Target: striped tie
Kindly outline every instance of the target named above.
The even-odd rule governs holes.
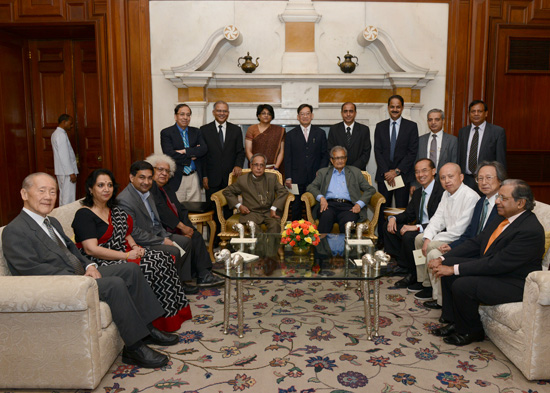
[[[477,168],[478,160],[478,156],[479,134],[479,127],[476,126],[474,129],[475,131],[472,140],[470,148],[470,150],[468,162],[468,169],[470,170],[471,174],[475,174]]]

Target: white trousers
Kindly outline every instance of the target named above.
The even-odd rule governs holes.
[[[440,305],[442,305],[441,279],[435,276],[428,267],[428,262],[433,259],[439,258],[442,254],[437,248],[448,243],[439,241],[431,241],[428,246],[427,253],[426,264],[416,266],[417,274],[417,281],[422,283],[425,288],[431,286],[433,290],[432,298]],[[416,249],[422,249],[423,243],[424,243],[423,234],[419,234],[415,239],[415,245]]]
[[[201,190],[199,184],[199,180],[197,171],[195,173],[189,176],[182,176],[182,180],[179,188],[176,193],[179,202],[201,202]]]
[[[58,183],[60,196],[59,197],[59,205],[62,206],[71,203],[75,201],[76,189],[76,183],[72,183],[70,180],[70,175],[56,175]]]

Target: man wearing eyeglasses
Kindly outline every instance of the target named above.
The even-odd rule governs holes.
[[[431,269],[436,276],[441,277],[443,298],[442,318],[450,323],[432,331],[435,336],[445,337],[444,341],[451,345],[461,346],[484,340],[484,332],[478,309],[479,304],[492,305],[522,301],[526,276],[533,271],[541,270],[541,263],[544,252],[545,237],[543,228],[536,216],[532,213],[535,203],[531,189],[525,181],[516,179],[508,179],[503,182],[496,198],[496,203],[499,217],[494,220],[477,236],[466,241],[438,259],[437,263],[433,263]]]
[[[265,173],[266,164],[267,160],[266,156],[260,153],[256,153],[251,158],[251,172],[245,174],[238,177],[236,182],[224,189],[223,194],[227,200],[228,206],[237,208],[241,214],[239,220],[242,224],[252,221],[259,225],[265,224],[269,233],[279,233],[281,230],[281,218],[277,211],[282,211],[289,191],[278,180],[277,175],[270,173]],[[242,203],[237,199],[240,194],[242,197]]]
[[[331,233],[334,223],[338,223],[340,232],[345,233],[345,223],[352,221],[357,223],[367,219],[367,207],[376,190],[368,183],[359,169],[353,166],[347,166],[347,150],[341,146],[336,146],[331,149],[330,154],[332,166],[320,169],[315,179],[307,188],[307,192],[311,193],[319,203],[318,217],[319,221],[318,229],[320,233]]]

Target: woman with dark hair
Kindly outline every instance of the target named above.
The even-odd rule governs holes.
[[[257,153],[263,153],[267,158],[267,168],[272,168],[280,171],[284,175],[283,163],[284,155],[284,149],[285,129],[279,126],[270,124],[275,116],[273,106],[266,104],[262,104],[257,107],[256,115],[260,124],[253,125],[248,128],[245,139],[245,149],[247,158],[250,162],[252,156]]]
[[[190,307],[180,282],[171,256],[161,251],[151,250],[138,246],[132,237],[133,221],[129,215],[117,206],[115,197],[118,190],[118,186],[111,171],[104,169],[97,169],[90,174],[86,181],[86,195],[82,203],[83,207],[76,212],[72,225],[75,235],[76,244],[83,255],[99,265],[109,265],[130,262],[138,264],[165,311],[165,316],[156,320],[152,323],[157,329],[165,331],[175,331],[179,329],[184,321],[191,318]]]

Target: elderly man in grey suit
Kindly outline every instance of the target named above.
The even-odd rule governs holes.
[[[197,286],[206,286],[219,285],[224,282],[211,274],[211,261],[206,265],[204,260],[191,260],[191,252],[192,242],[190,237],[168,232],[164,229],[153,197],[150,192],[151,188],[157,185],[153,183],[154,167],[146,161],[137,161],[130,167],[130,183],[117,197],[120,207],[128,213],[133,219],[133,227],[132,236],[140,245],[167,252],[175,256],[176,260],[176,266],[180,279],[184,284],[184,291],[188,294],[198,293],[198,289],[188,283],[195,276],[197,277]],[[183,249],[184,254],[180,255]]]
[[[470,125],[460,129],[458,136],[458,162],[464,175],[464,183],[482,195],[478,188],[474,178],[479,163],[483,161],[496,161],[502,164],[506,170],[506,135],[505,130],[501,127],[487,122],[488,110],[487,104],[481,100],[473,100],[469,106],[469,111]]]
[[[356,222],[363,221],[367,218],[367,207],[376,190],[368,183],[359,169],[353,166],[347,166],[347,150],[341,146],[334,146],[330,152],[330,158],[332,165],[327,168],[321,168],[313,182],[307,187],[307,191],[311,193],[319,203],[319,221],[318,230],[322,233],[330,233],[335,222],[339,224],[340,233],[344,233],[346,223],[352,221]]]
[[[46,216],[53,210],[57,196],[57,184],[53,177],[44,173],[35,173],[26,177],[23,182],[21,193],[24,204],[23,210],[4,230],[2,234],[3,252],[11,272],[14,276],[41,275],[83,275],[96,280],[100,300],[104,301],[109,305],[113,319],[125,344],[122,356],[123,362],[149,368],[157,368],[165,366],[169,360],[167,356],[149,348],[146,344],[151,343],[164,346],[177,344],[179,340],[178,336],[161,332],[152,326],[152,321],[163,315],[164,311],[142,274],[138,265],[130,263],[99,267],[80,253],[74,244],[64,233],[61,225],[55,218]]]
[[[444,112],[440,109],[433,108],[427,113],[427,121],[430,132],[421,136],[419,139],[418,149],[416,161],[423,158],[430,158],[436,167],[436,178],[438,178],[439,171],[442,166],[449,162],[457,163],[458,157],[458,152],[457,137],[443,131]],[[417,182],[414,182],[410,189],[411,196],[415,189],[419,186]]]

